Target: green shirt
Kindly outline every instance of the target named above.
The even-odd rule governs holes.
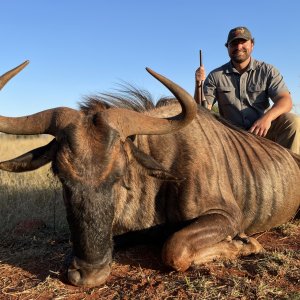
[[[283,77],[275,67],[269,64],[251,58],[250,64],[245,72],[241,74],[235,69],[231,62],[229,62],[222,66],[210,72],[205,81],[204,88],[205,98],[211,105],[215,99],[218,103],[220,115],[235,125],[248,130],[256,120],[261,117],[270,106],[270,99],[275,103],[275,98],[279,93],[289,91],[284,82]]]

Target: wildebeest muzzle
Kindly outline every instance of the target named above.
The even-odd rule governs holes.
[[[110,249],[101,262],[95,263],[88,263],[82,260],[77,257],[74,257],[68,269],[68,279],[70,283],[76,286],[83,286],[92,287],[100,285],[104,283],[109,275],[111,270],[112,254]]]

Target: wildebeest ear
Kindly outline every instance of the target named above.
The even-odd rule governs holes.
[[[127,154],[130,159],[134,158],[139,165],[144,168],[149,176],[154,177],[161,180],[172,181],[179,181],[184,180],[175,176],[168,171],[158,162],[150,156],[145,153],[136,147],[133,143],[131,139],[126,139],[125,144],[124,142],[124,147]]]
[[[22,172],[34,170],[43,166],[52,161],[57,149],[57,143],[55,138],[49,143],[41,147],[32,150],[20,156],[10,160],[2,162],[0,162],[0,169],[12,172]]]

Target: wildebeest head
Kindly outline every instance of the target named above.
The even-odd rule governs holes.
[[[15,172],[22,172],[36,169],[50,162],[54,172],[59,178],[62,184],[67,216],[72,238],[74,258],[68,270],[68,277],[71,283],[80,286],[95,286],[103,283],[109,274],[112,257],[112,228],[115,207],[114,194],[116,188],[121,184],[128,160],[132,157],[153,176],[169,178],[173,177],[157,162],[137,149],[128,137],[140,134],[164,134],[176,131],[190,123],[196,115],[196,105],[191,96],[181,88],[166,78],[147,68],[150,73],[168,88],[178,100],[182,107],[182,111],[179,115],[166,119],[154,118],[138,112],[121,108],[109,108],[102,104],[92,106],[78,110],[62,107],[46,110],[29,116],[13,118],[0,116],[0,132],[11,134],[50,134],[55,138],[47,145],[33,150],[14,159],[0,163],[0,169]],[[29,62],[26,62],[15,69],[3,75],[0,79],[2,86]]]

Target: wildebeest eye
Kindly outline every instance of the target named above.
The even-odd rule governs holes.
[[[92,119],[92,121],[93,125],[97,126],[97,121],[98,117],[97,119],[97,114],[93,114]]]
[[[115,177],[117,179],[115,180],[119,180],[122,179],[124,175],[123,172],[118,172]]]

